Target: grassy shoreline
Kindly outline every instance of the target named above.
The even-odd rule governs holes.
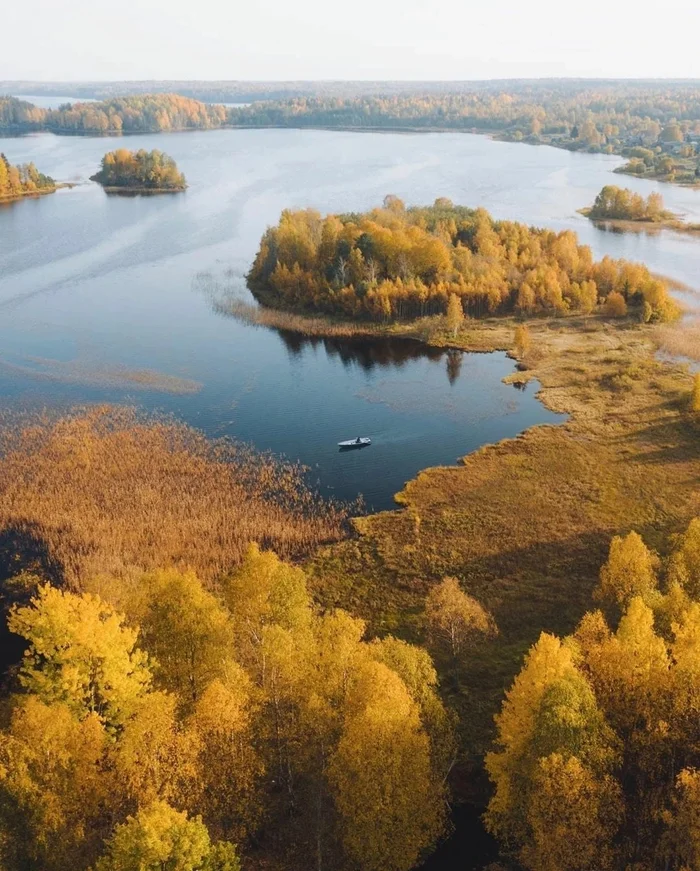
[[[57,185],[50,188],[32,191],[22,191],[22,192],[10,195],[0,195],[0,204],[10,203],[29,198],[32,199],[55,193],[62,185]]]
[[[700,224],[690,224],[675,215],[658,221],[654,221],[647,219],[622,219],[600,218],[591,217],[591,207],[578,209],[578,213],[587,218],[597,226],[607,229],[618,230],[626,232],[641,232],[654,233],[663,230],[670,230],[695,236],[700,236]]]
[[[516,438],[489,445],[463,458],[458,465],[425,469],[397,495],[398,509],[355,519],[356,537],[322,549],[310,563],[313,591],[324,607],[343,607],[367,620],[371,633],[391,633],[425,644],[422,622],[424,596],[444,576],[452,576],[494,614],[501,633],[497,639],[469,652],[461,663],[436,655],[445,698],[460,713],[462,753],[453,784],[457,800],[483,801],[487,791],[480,762],[493,736],[493,718],[525,652],[543,629],[565,635],[592,604],[591,595],[612,536],[637,527],[653,547],[663,548],[667,533],[681,529],[691,517],[700,514],[700,422],[686,410],[692,379],[685,365],[657,360],[653,328],[591,318],[530,321],[533,346],[517,365],[541,384],[538,396],[547,408],[571,415],[566,423],[533,427]],[[515,322],[470,324],[469,335],[443,341],[449,346],[470,350],[509,349]]]

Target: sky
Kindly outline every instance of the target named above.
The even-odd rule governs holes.
[[[0,79],[54,81],[146,79],[255,80],[325,80],[334,79],[455,80],[528,77],[637,77],[700,78],[700,52],[697,47],[700,26],[699,0],[587,0],[577,3],[549,0],[350,0],[110,0],[24,0],[3,5],[3,31],[18,38],[0,38]]]

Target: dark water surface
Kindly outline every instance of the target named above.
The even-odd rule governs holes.
[[[620,158],[508,144],[465,134],[393,134],[279,130],[227,130],[120,138],[70,138],[44,134],[0,140],[0,148],[12,163],[29,161],[59,180],[80,182],[79,187],[0,208],[0,396],[6,405],[22,406],[93,401],[126,401],[170,412],[214,435],[230,435],[305,462],[326,493],[345,499],[363,493],[369,508],[390,508],[394,494],[423,467],[451,462],[482,444],[511,436],[536,423],[561,421],[536,401],[534,384],[523,392],[500,382],[513,366],[504,354],[474,355],[433,351],[405,341],[313,341],[239,323],[214,311],[211,298],[224,291],[245,295],[244,277],[265,227],[276,221],[282,208],[311,206],[323,211],[365,210],[393,192],[411,203],[430,203],[439,195],[469,206],[483,205],[497,217],[576,231],[596,252],[643,260],[653,269],[697,287],[700,271],[700,242],[676,234],[618,235],[598,230],[576,213],[607,183],[623,183],[647,195],[658,183],[610,175]],[[118,147],[163,149],[175,158],[191,186],[185,194],[160,197],[111,198],[88,180],[106,151]],[[663,185],[667,207],[700,221],[700,193]],[[373,437],[370,449],[339,454],[335,442],[359,435]]]

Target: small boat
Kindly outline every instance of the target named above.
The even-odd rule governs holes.
[[[368,437],[358,437],[357,439],[347,440],[339,442],[338,445],[341,448],[359,448],[369,446],[371,443],[371,439]]]

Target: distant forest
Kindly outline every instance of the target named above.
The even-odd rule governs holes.
[[[596,82],[551,80],[542,82],[456,83],[188,83],[166,83],[179,93],[157,93],[160,83],[127,83],[119,86],[131,91],[147,84],[154,93],[115,97],[109,90],[118,85],[102,85],[103,102],[66,104],[55,110],[42,109],[12,97],[0,97],[0,129],[19,133],[45,129],[56,133],[89,134],[137,133],[225,127],[312,127],[413,130],[457,130],[490,133],[506,140],[551,145],[573,150],[624,155],[629,162],[619,171],[688,184],[700,181],[700,82]],[[75,89],[80,97],[99,92],[87,85]],[[251,102],[250,106],[226,107],[215,102]],[[29,89],[33,83],[18,83]]]
[[[68,103],[55,110],[39,108],[30,103],[11,97],[0,97],[0,129],[15,132],[49,131],[54,133],[98,135],[106,134],[166,132],[176,130],[221,128],[227,121],[227,110],[222,106],[205,104],[176,94],[162,94],[115,98],[104,102]]]

